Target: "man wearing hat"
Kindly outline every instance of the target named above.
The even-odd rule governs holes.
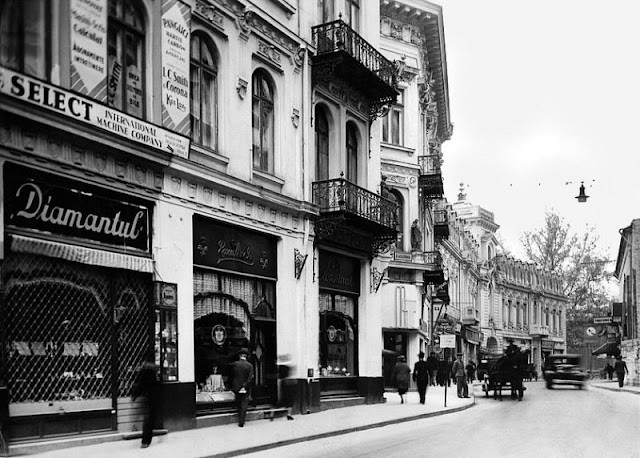
[[[425,404],[425,398],[427,386],[429,382],[429,372],[427,367],[427,363],[424,359],[425,353],[421,351],[418,353],[419,360],[414,364],[413,377],[414,382],[416,382],[421,404]]]
[[[464,364],[462,360],[463,353],[459,352],[456,359],[453,364],[451,373],[454,378],[455,376],[457,387],[457,394],[459,398],[469,398],[468,391],[468,386],[466,380],[465,372],[465,368]]]
[[[246,413],[251,392],[251,385],[254,375],[253,365],[247,359],[249,352],[247,348],[242,348],[239,353],[239,359],[231,364],[231,389],[235,395],[239,418],[238,426],[243,427],[245,421]]]

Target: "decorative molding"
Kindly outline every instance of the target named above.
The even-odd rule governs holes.
[[[291,117],[292,121],[294,127],[297,128],[299,127],[300,115],[299,109],[293,108]]]
[[[413,168],[385,163],[381,163],[381,170],[384,172],[390,172],[402,175],[418,177],[420,171],[416,168]]]
[[[240,77],[239,76],[238,81],[236,86],[236,90],[240,99],[244,100],[245,97],[247,92],[248,83],[249,82]]]
[[[202,18],[215,27],[221,31],[224,31],[224,18],[220,10],[214,6],[205,3],[201,0],[197,0],[196,5],[195,3],[194,13]]]
[[[279,51],[273,46],[267,43],[262,40],[258,40],[258,53],[274,64],[278,67],[281,67],[281,56]]]
[[[294,248],[294,267],[295,269],[294,274],[296,279],[300,279],[300,277],[308,256],[307,254],[303,255],[297,248]]]
[[[378,271],[377,267],[372,267],[370,272],[371,276],[371,286],[370,288],[372,293],[377,293],[384,277],[384,271]]]

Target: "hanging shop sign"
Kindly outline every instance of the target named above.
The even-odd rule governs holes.
[[[190,26],[191,11],[189,6],[178,0],[164,0],[162,6],[161,33],[162,75],[162,120],[163,126],[181,134],[188,135],[190,126]]]
[[[150,249],[150,225],[151,203],[133,201],[130,197],[111,192],[76,181],[45,173],[11,163],[4,163],[4,201],[5,207],[4,218],[7,226],[108,244],[125,250],[130,249],[140,250],[148,253]]]
[[[359,260],[329,252],[321,251],[319,258],[319,284],[320,288],[328,289],[359,294],[360,290],[360,265]]]
[[[541,348],[544,350],[553,350],[555,345],[554,341],[544,340],[544,338],[541,342]]]
[[[193,254],[194,264],[202,266],[274,279],[277,279],[277,262],[276,239],[264,234],[221,223],[217,221],[195,215],[193,222]]]
[[[105,102],[106,96],[107,64],[106,60],[107,52],[107,8],[106,1],[96,0],[70,0],[70,31],[71,37],[70,54],[71,88],[76,91],[98,101]]]
[[[143,145],[167,152],[187,159],[189,151],[189,142],[188,138],[106,106],[91,99],[3,67],[0,67],[0,93],[52,112],[90,125],[102,130]]]

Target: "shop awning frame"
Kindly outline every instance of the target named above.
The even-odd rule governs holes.
[[[605,354],[608,356],[616,356],[620,354],[620,350],[618,342],[607,342],[591,352],[591,354],[595,356]]]

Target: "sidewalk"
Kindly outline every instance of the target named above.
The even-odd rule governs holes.
[[[93,445],[70,448],[34,455],[44,457],[108,457],[112,458],[121,457],[216,457],[231,456],[263,450],[289,444],[379,427],[387,425],[461,411],[474,405],[473,388],[469,389],[471,399],[457,398],[455,386],[447,388],[447,408],[444,407],[444,387],[428,387],[425,406],[420,404],[417,392],[409,392],[407,396],[408,402],[401,405],[398,394],[389,392],[385,394],[387,402],[383,404],[363,405],[329,410],[307,415],[296,415],[294,421],[288,421],[284,418],[272,421],[262,420],[247,422],[244,428],[239,428],[236,424],[174,432],[167,435],[154,437],[151,446],[146,449],[140,449],[140,440],[124,440]]]
[[[628,380],[625,379],[624,387],[620,388],[619,389],[617,380],[594,379],[589,382],[591,387],[613,391],[618,391],[632,393],[640,395],[640,386],[633,386],[628,384]]]

